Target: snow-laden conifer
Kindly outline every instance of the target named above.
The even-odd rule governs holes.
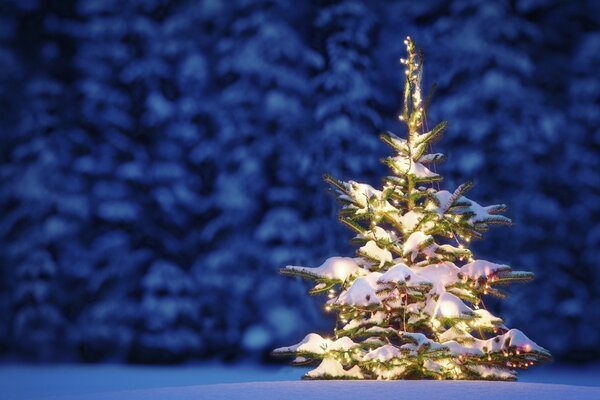
[[[367,184],[326,177],[343,205],[340,220],[356,232],[359,245],[356,258],[332,257],[316,268],[287,266],[280,272],[316,280],[316,285],[310,293],[328,293],[325,310],[337,313],[337,321],[333,339],[310,333],[298,344],[273,350],[277,355],[296,355],[295,364],[319,362],[318,367],[304,375],[308,379],[471,379],[511,380],[516,378],[516,369],[524,369],[551,358],[550,353],[516,329],[508,329],[502,320],[485,309],[484,295],[505,297],[498,285],[532,279],[532,273],[512,270],[510,266],[475,258],[468,247],[472,238],[479,239],[490,225],[512,223],[502,213],[506,208],[503,204],[483,206],[465,196],[472,185],[467,182],[453,191],[440,190],[434,183],[442,179],[434,165],[445,158],[440,153],[430,153],[431,143],[439,138],[448,125],[444,121],[428,130],[426,120],[428,102],[421,93],[422,57],[411,39],[406,38],[407,58],[400,61],[407,66],[403,110],[400,118],[408,127],[405,139],[390,133],[381,134],[381,139],[395,150],[395,154],[383,160],[392,170],[379,190]]]

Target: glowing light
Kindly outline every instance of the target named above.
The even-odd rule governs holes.
[[[447,301],[443,301],[440,306],[440,310],[441,314],[445,317],[452,317],[456,316],[460,314],[457,304],[453,302]]]

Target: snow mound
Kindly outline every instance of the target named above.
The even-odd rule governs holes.
[[[111,392],[83,395],[47,398],[47,400],[190,400],[256,400],[269,399],[308,400],[315,399],[342,400],[366,398],[381,400],[423,398],[430,400],[505,400],[509,398],[535,400],[539,399],[550,400],[574,399],[581,400],[596,400],[600,398],[600,387],[589,387],[549,384],[510,382],[472,381],[338,381],[329,381],[255,382],[247,383],[191,386]]]

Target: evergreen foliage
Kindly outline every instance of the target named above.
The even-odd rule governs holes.
[[[506,296],[497,286],[532,279],[532,273],[512,270],[509,266],[474,258],[467,245],[473,237],[480,240],[490,225],[511,225],[511,220],[502,214],[507,207],[502,204],[483,206],[465,196],[472,185],[469,181],[452,192],[438,189],[437,183],[442,177],[435,172],[435,164],[443,160],[443,154],[429,152],[431,144],[439,139],[447,126],[444,121],[428,129],[426,119],[428,104],[422,92],[423,58],[409,36],[405,42],[408,56],[400,61],[407,66],[402,112],[399,117],[407,126],[406,140],[388,132],[382,135],[382,140],[393,148],[396,154],[383,160],[393,172],[386,177],[381,190],[353,181],[346,182],[327,176],[343,205],[339,218],[357,233],[356,240],[360,247],[355,258],[332,257],[318,268],[286,266],[281,273],[306,277],[317,281],[311,294],[327,292],[329,298],[324,309],[338,313],[334,339],[326,339],[312,332],[296,345],[273,350],[276,355],[296,355],[295,363],[304,364],[321,359],[320,366],[304,375],[309,379],[477,379],[510,380],[517,378],[515,369],[523,369],[551,358],[550,353],[516,329],[509,329],[485,308],[483,295]]]

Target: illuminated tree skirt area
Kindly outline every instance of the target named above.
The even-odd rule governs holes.
[[[161,399],[176,400],[191,399],[198,400],[241,399],[256,400],[271,399],[300,400],[321,399],[334,400],[341,399],[348,400],[361,398],[378,399],[462,399],[541,399],[545,400],[562,399],[600,399],[600,365],[584,367],[572,367],[552,365],[521,373],[519,382],[453,381],[303,381],[297,380],[307,369],[286,367],[263,367],[255,365],[233,365],[209,364],[180,367],[159,367],[108,365],[62,365],[52,366],[0,365],[0,397],[12,400],[76,400],[156,400]]]

